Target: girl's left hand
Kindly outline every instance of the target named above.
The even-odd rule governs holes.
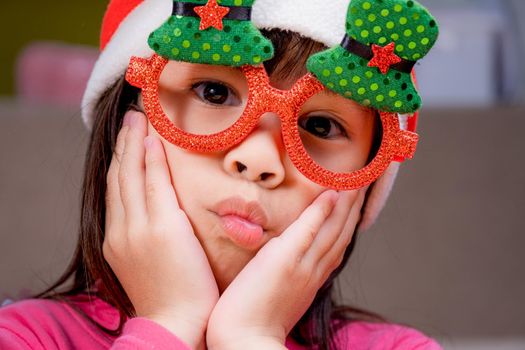
[[[282,349],[288,334],[311,304],[317,292],[333,271],[342,261],[345,249],[350,242],[360,214],[361,205],[364,199],[365,188],[358,191],[340,192],[338,197],[334,191],[325,191],[279,236],[270,240],[245,267],[226,289],[213,310],[208,323],[207,334],[207,344],[209,349],[216,349],[256,348],[262,346],[266,349],[271,348],[270,344]]]

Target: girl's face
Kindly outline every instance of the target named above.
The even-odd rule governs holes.
[[[180,148],[163,139],[150,123],[148,133],[156,135],[163,141],[172,179],[181,207],[190,219],[197,237],[206,253],[221,293],[264,244],[274,237],[279,236],[325,188],[309,180],[296,169],[289,158],[283,144],[279,117],[272,113],[267,113],[261,117],[259,124],[245,140],[226,151],[213,153],[197,153]],[[201,81],[210,66],[170,61],[162,73],[159,83],[159,94],[163,108],[167,115],[181,109],[191,117],[192,127],[201,130],[207,129],[199,104],[210,107],[210,103],[237,103],[240,109],[247,103],[243,89],[244,79],[240,70],[229,67],[213,67],[214,76],[213,83]],[[327,93],[316,100],[316,108],[326,113],[334,113],[347,116],[352,120],[353,142],[355,146],[348,157],[353,166],[360,168],[366,164],[373,142],[376,119],[372,111],[338,95]],[[275,76],[270,76],[272,86],[288,91],[299,76],[284,81]],[[360,205],[359,196],[363,196],[366,188],[352,191],[353,197],[352,206]],[[348,229],[354,230],[357,222],[349,223]],[[224,87],[215,85],[218,80],[227,83]],[[215,114],[211,108],[207,113]]]

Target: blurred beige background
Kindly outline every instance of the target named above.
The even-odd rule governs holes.
[[[525,349],[525,263],[523,251],[525,244],[525,142],[524,71],[520,64],[524,58],[524,27],[515,19],[525,12],[524,3],[517,1],[420,1],[435,13],[441,24],[442,34],[435,51],[424,60],[418,72],[425,106],[421,113],[419,131],[421,138],[415,158],[403,165],[391,197],[376,226],[360,237],[355,253],[341,278],[343,301],[375,311],[397,322],[407,323],[439,339],[447,349]],[[67,42],[62,57],[72,53],[66,49],[79,45],[96,45],[103,1],[69,4],[64,1],[45,6],[34,0],[22,4],[0,3],[0,13],[25,26],[23,36],[11,35],[1,51],[2,69],[9,69],[9,74],[1,74],[0,123],[0,302],[6,298],[15,299],[42,289],[56,278],[67,266],[76,241],[81,175],[88,135],[81,122],[79,104],[72,96],[67,103],[59,103],[41,91],[24,91],[16,82],[16,66],[31,40],[61,40]],[[67,20],[61,20],[63,13],[71,13]],[[50,60],[44,60],[44,68],[49,69]],[[84,39],[70,37],[81,33]],[[10,31],[0,28],[3,36]]]

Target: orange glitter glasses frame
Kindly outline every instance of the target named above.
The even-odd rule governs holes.
[[[308,98],[326,89],[312,74],[308,73],[298,80],[290,90],[279,90],[270,85],[269,78],[263,66],[242,66],[241,70],[247,79],[248,87],[248,97],[247,104],[242,114],[234,124],[220,132],[208,135],[198,135],[189,133],[175,126],[165,113],[159,100],[159,79],[164,68],[169,61],[155,53],[150,59],[132,57],[126,75],[126,80],[132,85],[141,89],[146,115],[159,134],[169,142],[184,149],[200,152],[217,152],[226,150],[243,141],[257,125],[262,115],[269,112],[277,114],[281,120],[283,141],[291,161],[302,174],[311,180],[323,186],[339,190],[353,190],[369,185],[382,175],[392,161],[402,161],[413,156],[418,140],[418,134],[400,128],[397,113],[379,112],[383,134],[381,144],[375,158],[363,168],[347,173],[333,172],[316,163],[308,153],[302,142],[298,126],[299,110]]]

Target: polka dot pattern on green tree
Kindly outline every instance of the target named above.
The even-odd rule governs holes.
[[[391,67],[385,75],[376,67],[368,67],[368,60],[362,58],[338,45],[332,48],[311,56],[307,63],[307,69],[319,79],[325,86],[343,96],[354,100],[360,104],[384,111],[402,113],[412,113],[421,107],[421,99],[414,85],[410,73],[397,71]],[[411,0],[352,0],[349,5],[346,21],[346,32],[348,36],[368,46],[375,44],[383,47],[394,42],[394,53],[405,60],[415,61],[425,56],[437,40],[438,32],[437,22],[425,8],[415,1]]]
[[[172,60],[196,63],[234,66],[251,65],[257,65],[272,58],[274,54],[273,44],[261,34],[251,21],[233,20],[223,20],[223,31],[210,27],[204,30],[199,30],[200,18],[196,17],[175,15],[170,17],[163,25],[149,35],[148,45],[159,55]],[[218,0],[219,4],[225,6],[251,6],[255,0]],[[184,0],[183,2],[206,4],[208,0]]]
[[[386,44],[394,41],[405,49],[395,53],[406,60],[416,60],[426,55],[437,38],[438,29],[434,19],[427,10],[415,1],[408,0],[352,0],[350,4],[349,18],[346,26],[349,36],[365,44]]]
[[[408,113],[419,109],[421,101],[409,74],[402,73],[392,69],[385,75],[377,72],[377,68],[362,64],[362,59],[354,54],[346,57],[342,55],[338,56],[337,65],[332,58],[333,53],[342,54],[343,47],[336,47],[317,54],[315,58],[308,61],[307,66],[308,70],[317,76],[328,87],[342,96],[350,98],[363,105],[371,106],[379,110],[402,113]],[[343,72],[339,73],[339,68],[343,68]],[[320,76],[315,72],[322,72]]]

